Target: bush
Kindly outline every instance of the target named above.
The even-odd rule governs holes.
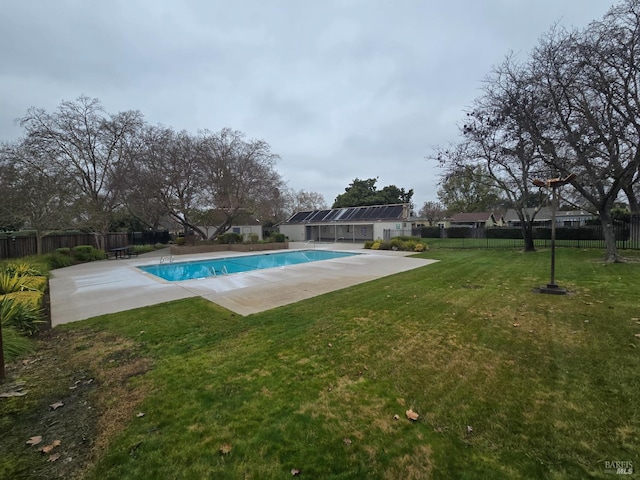
[[[30,340],[22,335],[13,327],[3,325],[2,327],[3,349],[5,361],[9,362],[20,356],[32,351],[33,347]]]
[[[235,233],[231,232],[227,232],[217,237],[217,239],[218,243],[223,244],[231,244],[242,243],[243,241],[243,236],[240,234]]]
[[[374,243],[373,241],[369,240],[370,241],[365,241],[364,246],[365,249],[371,249]]]
[[[447,229],[447,238],[470,238],[472,233],[472,228],[466,227],[451,227]]]
[[[523,237],[521,228],[511,228],[513,227],[505,228],[501,228],[487,228],[485,231],[486,238],[507,239],[522,239]]]
[[[5,326],[12,327],[27,335],[33,335],[39,331],[38,325],[44,323],[41,310],[30,302],[19,301],[18,299],[3,296],[0,300],[0,318],[3,330]]]
[[[380,250],[391,250],[392,246],[390,241],[388,240],[384,240],[380,242]]]
[[[21,276],[4,271],[5,272],[0,272],[0,294],[4,294],[29,290],[37,290],[32,285],[32,277],[26,276]]]
[[[19,276],[39,276],[43,274],[34,266],[30,263],[26,262],[21,263],[10,263],[5,267],[5,271],[11,274],[15,274]]]
[[[379,250],[381,246],[381,242],[379,241],[374,241],[371,247],[372,250]]]
[[[180,246],[184,246],[186,242],[186,241],[185,237],[178,237],[176,240],[176,245]]]
[[[50,270],[67,267],[73,265],[73,262],[70,256],[59,252],[44,255],[44,259],[47,265]]]
[[[422,252],[426,250],[427,249],[425,244],[423,243],[417,243],[415,246],[414,251],[417,252]]]
[[[60,247],[62,248],[57,248],[54,253],[58,253],[64,255],[71,256],[71,248],[67,247]]]
[[[72,254],[75,259],[80,262],[86,262],[105,259],[107,257],[103,251],[97,249],[90,245],[80,245],[72,248]]]
[[[440,238],[441,236],[441,228],[439,227],[422,227],[421,230],[421,237],[424,238]]]
[[[286,237],[284,234],[277,232],[273,232],[270,237],[269,240],[274,243],[282,243],[286,241]]]
[[[157,248],[153,245],[152,245],[146,244],[148,245],[136,245],[133,247],[136,254],[141,254],[151,252],[155,250]]]

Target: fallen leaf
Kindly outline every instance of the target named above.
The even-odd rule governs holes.
[[[140,412],[135,416],[139,418],[146,416],[145,415],[145,413],[144,412]]]
[[[398,414],[395,414],[393,418],[395,420],[399,420],[400,418]]]
[[[32,436],[34,437],[30,437],[30,438],[26,443],[30,445],[36,445],[42,442],[42,436]]]
[[[52,410],[55,410],[65,405],[64,404],[64,403],[60,401],[59,401],[49,405]]]
[[[351,445],[352,443],[351,439],[347,438],[344,438],[343,441],[345,444],[346,445]]]
[[[518,323],[513,323],[513,327],[518,327],[521,325]]]
[[[50,456],[49,455],[48,462],[53,462],[57,461],[60,457],[60,454],[58,453],[56,454],[54,454]]]
[[[53,449],[61,444],[61,441],[59,440],[54,440],[52,443],[52,444],[46,446],[41,449],[40,451],[46,454],[50,453]]]
[[[406,415],[408,419],[415,421],[419,418],[419,415],[411,409],[406,411]]]
[[[467,425],[466,430],[467,430],[467,434],[472,434],[473,432],[473,427],[469,425]]]
[[[328,347],[332,348],[332,343],[328,343]]]
[[[220,447],[219,452],[220,450],[221,454],[225,455],[229,454],[232,450],[232,446],[229,444],[224,444]]]
[[[0,398],[4,398],[17,397],[23,396],[27,394],[27,391],[21,391],[23,392],[15,391],[9,391],[11,392],[6,392],[0,393]]]
[[[291,470],[291,474],[292,476],[296,476],[300,474],[301,473],[300,470],[294,468],[292,469]]]
[[[635,334],[635,338],[636,337],[640,338],[640,333],[636,333],[638,334]]]

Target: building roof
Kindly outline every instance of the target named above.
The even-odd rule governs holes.
[[[472,213],[459,213],[452,215],[451,219],[451,223],[460,223],[481,222],[485,222],[493,217],[493,212],[474,212]]]
[[[585,210],[560,210],[555,213],[557,218],[575,217],[590,218],[596,217],[595,215]],[[535,217],[535,221],[542,222],[551,220],[552,214],[550,207],[542,207]],[[519,222],[520,220],[515,209],[508,209],[504,216],[505,222]],[[526,210],[529,215],[533,215],[536,209],[534,208],[527,208]]]
[[[334,223],[385,221],[406,220],[408,216],[408,205],[404,204],[394,204],[390,205],[381,205],[339,208],[327,210],[318,210],[298,212],[291,216],[284,224]]]

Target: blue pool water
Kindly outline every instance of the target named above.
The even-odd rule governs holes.
[[[167,263],[149,266],[139,266],[141,270],[169,281],[178,281],[211,277],[231,274],[261,269],[265,269],[318,261],[352,256],[358,254],[352,253],[317,250],[306,250],[302,251],[282,252],[194,261]]]

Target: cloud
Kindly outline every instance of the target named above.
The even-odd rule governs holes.
[[[436,199],[437,167],[424,159],[435,144],[445,144],[457,137],[456,122],[479,93],[484,76],[512,50],[524,56],[556,20],[567,26],[583,26],[605,14],[606,7],[598,0],[539,0],[500,0],[443,2],[363,0],[317,2],[275,1],[212,2],[205,0],[119,0],[104,2],[26,0],[4,4],[0,25],[0,41],[4,46],[0,74],[0,140],[12,140],[22,133],[14,121],[33,106],[54,110],[60,102],[83,94],[101,99],[106,111],[140,110],[148,121],[194,132],[229,127],[245,132],[249,138],[264,138],[281,157],[277,167],[292,188],[319,191],[329,203],[355,178],[379,177],[379,187],[390,184],[414,189],[416,204]]]

